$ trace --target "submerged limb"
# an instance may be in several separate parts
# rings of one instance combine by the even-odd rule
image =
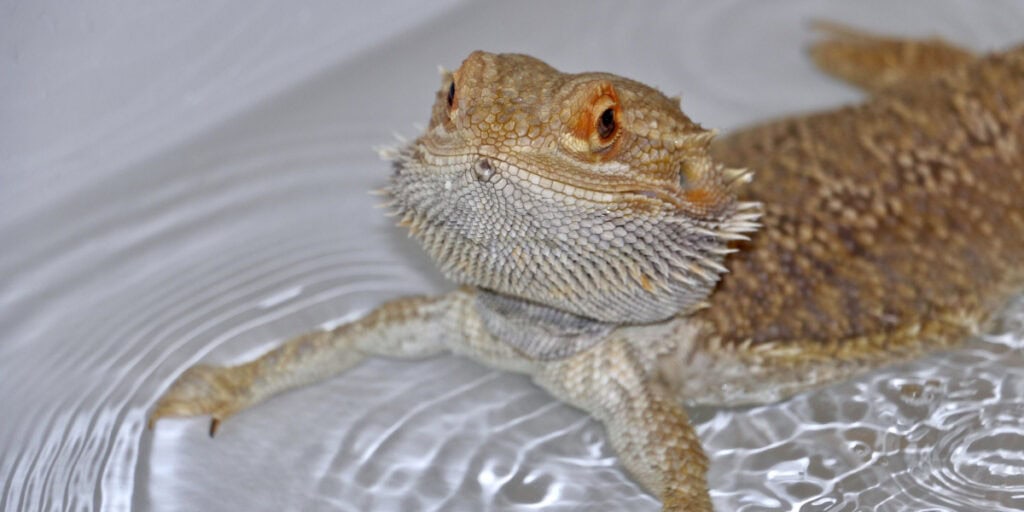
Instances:
[[[707,460],[695,431],[676,395],[663,384],[660,374],[660,356],[671,351],[679,344],[689,345],[698,329],[685,319],[648,325],[619,327],[599,343],[565,358],[553,360],[538,360],[490,333],[481,315],[465,314],[460,317],[460,331],[464,336],[453,339],[452,350],[488,365],[530,375],[536,383],[558,399],[581,409],[603,423],[610,443],[624,466],[637,481],[662,501],[665,511],[712,511],[706,480]]]
[[[186,370],[160,398],[149,420],[150,427],[160,418],[203,415],[211,415],[210,436],[214,435],[220,422],[234,414],[284,391],[323,380],[348,370],[370,355],[404,358],[426,357],[441,352],[449,329],[448,315],[456,314],[460,309],[451,307],[460,291],[439,297],[409,297],[387,302],[360,319],[340,326],[330,331],[318,331],[296,336],[251,362],[225,367],[200,364]]]
[[[975,57],[971,53],[940,38],[920,39],[907,39],[881,36],[832,22],[818,21],[812,26],[824,36],[810,47],[810,55],[818,67],[831,75],[871,92],[875,92],[897,84],[929,77],[966,63]]]
[[[680,403],[651,377],[641,354],[636,353],[637,348],[621,340],[613,340],[567,359],[546,365],[534,374],[535,381],[557,397],[585,410],[603,423],[611,443],[623,464],[636,480],[662,500],[664,511],[710,511],[712,507],[706,481],[707,460],[695,431]]]

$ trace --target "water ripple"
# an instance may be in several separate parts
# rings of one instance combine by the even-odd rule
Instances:
[[[894,469],[893,477],[907,496],[913,497],[919,506],[941,506],[959,510],[1024,510],[1024,422],[1024,404],[1020,397],[1000,396],[1000,402],[986,405],[968,402],[956,402],[943,408],[924,422],[907,431],[889,433],[883,443],[883,450],[892,455],[888,466]]]

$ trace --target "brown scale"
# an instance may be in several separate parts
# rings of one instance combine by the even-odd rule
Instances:
[[[1021,283],[1024,242],[1024,47],[975,60],[943,42],[915,43],[919,46],[938,45],[937,51],[913,50],[928,57],[926,63],[908,67],[913,72],[896,80],[893,73],[872,73],[877,66],[895,66],[896,40],[876,44],[839,39],[818,46],[813,54],[826,70],[878,92],[867,103],[817,115],[789,118],[748,129],[716,142],[712,152],[723,164],[755,168],[756,178],[741,196],[764,203],[763,229],[726,262],[729,270],[699,316],[710,324],[710,335],[726,342],[831,341],[878,336],[883,347],[900,341],[887,335],[914,325],[936,333],[934,342],[954,341],[984,321]],[[863,56],[859,68],[849,62]],[[882,76],[886,84],[870,80]]]

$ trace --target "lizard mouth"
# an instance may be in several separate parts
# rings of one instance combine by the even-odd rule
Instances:
[[[556,178],[553,173],[545,170],[549,165],[545,162],[512,162],[485,151],[456,155],[439,155],[423,151],[418,154],[421,165],[431,168],[461,168],[476,181],[490,184],[500,190],[508,184],[519,185],[544,198],[561,196],[570,201],[576,200],[597,203],[620,204],[624,202],[634,203],[634,206],[646,209],[653,207],[679,207],[678,190],[666,190],[663,185],[616,177],[596,176],[592,173],[576,173],[591,175],[586,179],[574,179],[566,173]]]

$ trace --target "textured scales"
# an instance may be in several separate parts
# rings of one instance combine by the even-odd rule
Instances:
[[[606,73],[564,74],[529,56],[475,53],[453,74],[445,74],[426,134],[397,152],[390,191],[398,216],[449,277],[460,283],[488,289],[605,322],[642,323],[662,320],[693,308],[707,296],[721,272],[727,242],[755,229],[756,205],[736,202],[721,167],[710,159],[707,148],[713,136],[681,113],[677,104],[647,86]],[[607,116],[607,133],[601,134],[602,115]]]
[[[979,330],[1004,300],[1024,286],[1024,47],[979,58],[944,42],[891,39],[825,24],[826,38],[812,48],[812,57],[825,70],[871,91],[874,98],[859,106],[766,124],[719,141],[683,114],[676,103],[648,86],[606,73],[563,74],[529,56],[473,53],[454,74],[445,73],[426,133],[403,147],[382,152],[395,163],[387,196],[400,221],[461,288],[444,296],[401,298],[385,304],[361,319],[329,331],[298,336],[250,363],[227,368],[199,365],[183,373],[159,401],[151,418],[210,414],[212,435],[222,420],[279,392],[342,372],[368,356],[422,357],[448,349],[500,368],[530,374],[541,387],[601,420],[624,466],[670,510],[712,510],[704,476],[708,464],[682,403],[732,404],[773,400],[929,350],[944,348]],[[758,170],[750,185],[745,166]]]

